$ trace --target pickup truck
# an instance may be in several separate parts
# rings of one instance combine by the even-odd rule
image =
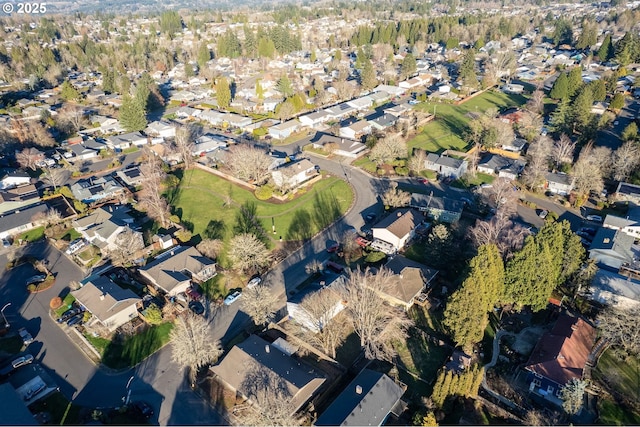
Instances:
[[[34,340],[30,333],[24,328],[19,328],[18,332],[23,341],[24,345],[27,346],[33,342]]]

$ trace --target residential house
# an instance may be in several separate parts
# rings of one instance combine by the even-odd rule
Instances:
[[[234,346],[225,357],[216,365],[210,368],[212,373],[232,390],[244,396],[259,407],[266,402],[261,402],[260,383],[255,378],[268,378],[269,384],[262,385],[267,387],[277,385],[281,392],[288,396],[293,412],[297,411],[313,397],[326,380],[325,375],[319,372],[313,367],[308,365],[301,359],[291,357],[289,353],[282,350],[283,346],[277,346],[264,340],[256,335],[252,335],[244,341]]]
[[[544,334],[540,339],[530,356],[525,368],[528,373],[527,378],[530,392],[534,393],[558,405],[562,404],[560,397],[561,390],[571,379],[582,379],[584,370],[596,336],[596,329],[591,325],[581,318],[562,313],[559,317],[551,331]]]
[[[327,149],[326,145],[331,144],[334,148],[332,152],[336,155],[345,157],[356,158],[360,153],[366,149],[365,144],[354,140],[337,137],[329,134],[317,132],[310,141],[314,148]]]
[[[603,115],[607,110],[609,106],[610,105],[606,102],[598,101],[596,103],[595,101],[591,108],[591,113],[599,115]]]
[[[300,120],[301,125],[313,128],[322,124],[329,120],[330,118],[329,114],[325,111],[322,110],[304,115],[299,117],[299,122]]]
[[[622,309],[628,309],[640,306],[640,281],[638,275],[640,267],[636,261],[631,266],[635,271],[634,277],[630,277],[621,273],[626,273],[626,266],[623,265],[620,274],[600,268],[595,274],[585,295],[589,299],[603,305],[607,305]]]
[[[341,298],[337,298],[335,306],[324,314],[322,319],[314,319],[301,304],[306,297],[321,291],[336,292],[335,289],[338,288],[346,282],[346,278],[342,275],[338,275],[322,284],[315,282],[289,297],[286,305],[289,318],[295,321],[307,329],[315,333],[319,332],[322,327],[345,308],[346,304]]]
[[[364,118],[367,120],[373,129],[383,131],[395,125],[398,121],[398,117],[391,114],[387,114],[378,112],[376,112]]]
[[[115,132],[119,132],[123,130],[117,119],[110,117],[103,116],[99,115],[95,115],[90,118],[91,123],[94,125],[94,128],[86,129],[88,130],[95,129],[99,131],[104,134],[109,133]]]
[[[125,190],[112,176],[105,176],[104,177],[92,178],[80,180],[70,186],[70,188],[75,198],[85,203],[91,203],[115,198],[121,195]]]
[[[137,304],[142,301],[134,292],[129,289],[123,289],[111,281],[108,277],[100,276],[93,276],[79,289],[71,293],[81,305],[89,311],[98,322],[110,331],[114,331],[119,327],[130,321],[138,316]]]
[[[112,136],[107,139],[107,144],[111,149],[118,150],[124,150],[132,146],[143,146],[148,144],[148,138],[139,132],[132,132],[124,134]]]
[[[427,289],[436,276],[438,271],[400,255],[396,255],[387,262],[385,267],[394,274],[393,279],[388,289],[385,289],[382,298],[386,300],[392,305],[403,307],[406,311],[413,305],[415,297]]]
[[[454,373],[455,374],[459,374],[463,372],[471,366],[472,357],[460,350],[455,350],[452,354],[445,365],[445,369]]]
[[[589,258],[594,260],[602,267],[617,271],[624,263],[630,263],[634,261],[634,254],[632,249],[634,237],[621,231],[601,226],[598,230],[589,248]]]
[[[84,142],[79,144],[75,144],[67,146],[67,151],[73,155],[69,160],[74,161],[82,161],[97,158],[100,150],[93,148],[91,142],[86,146]],[[107,148],[107,147],[103,145],[103,148]]]
[[[307,159],[303,159],[296,162],[290,162],[279,167],[271,172],[273,181],[277,187],[285,189],[292,189],[298,186],[302,183],[312,178],[318,174],[315,165]]]
[[[635,239],[640,239],[640,207],[633,204],[630,204],[628,211],[624,218],[609,214],[604,218],[603,227],[620,231],[631,236]]]
[[[382,90],[371,93],[368,96],[371,100],[373,104],[380,105],[386,102],[390,99],[391,99],[391,94]]]
[[[42,203],[0,215],[0,238],[4,238],[26,232],[43,224],[42,219],[50,208],[46,203]]]
[[[356,113],[357,111],[355,108],[346,103],[342,103],[329,108],[324,110],[327,114],[330,119],[339,120],[347,117]]]
[[[84,238],[99,248],[107,251],[112,250],[117,248],[117,239],[120,234],[125,231],[134,223],[134,219],[129,214],[130,210],[128,206],[122,205],[105,205],[86,216],[77,219],[73,221],[73,225],[76,230],[81,233]],[[142,232],[131,231],[136,234],[140,242],[142,242]]]
[[[346,104],[352,107],[356,110],[359,111],[363,111],[367,110],[371,107],[372,103],[371,97],[367,96],[363,96],[346,102]]]
[[[121,169],[116,172],[116,176],[126,185],[130,187],[136,187],[141,185],[144,179],[141,172],[140,166],[136,165],[131,165],[124,169]]]
[[[0,214],[18,209],[38,203],[40,199],[38,192],[34,184],[29,184],[9,189],[0,190]]]
[[[347,387],[342,391],[325,411],[320,415],[315,423],[316,426],[380,426],[384,424],[391,412],[398,417],[404,409],[400,399],[404,393],[404,388],[397,384],[388,376],[380,372],[364,368]]]
[[[282,140],[288,137],[297,130],[300,126],[300,122],[295,119],[280,123],[270,127],[268,130],[270,136],[276,139]]]
[[[202,156],[206,153],[212,152],[216,150],[228,147],[227,138],[216,134],[208,133],[199,137],[198,137],[192,147],[192,156]]]
[[[252,119],[248,117],[233,113],[228,113],[224,115],[223,122],[224,123],[228,124],[229,127],[234,128],[243,129],[247,126],[251,125]]]
[[[525,165],[523,161],[504,157],[497,154],[488,154],[482,158],[478,164],[477,168],[478,172],[484,173],[492,175],[497,175],[501,178],[505,178],[511,180],[516,180],[519,175],[522,171]]]
[[[458,159],[433,153],[428,153],[425,162],[425,169],[431,170],[436,172],[443,177],[450,177],[455,179],[459,179],[467,171],[468,163],[466,160]]]
[[[353,139],[358,139],[364,135],[371,133],[372,129],[372,125],[368,121],[364,120],[360,120],[353,123],[347,126],[344,126],[339,129],[339,136],[341,137]]]
[[[523,85],[515,84],[506,84],[501,87],[501,89],[504,93],[511,94],[522,94],[524,91],[524,87]]]
[[[573,189],[574,183],[574,179],[570,176],[566,174],[562,173],[556,173],[548,172],[545,176],[545,189],[553,193],[565,196],[569,194]]]
[[[147,128],[145,129],[145,133],[150,136],[154,137],[171,138],[175,138],[176,134],[176,127],[169,123],[162,121],[155,121],[148,124]]]
[[[412,209],[399,209],[387,216],[372,227],[372,233],[374,238],[389,243],[397,251],[403,248],[408,241],[415,235],[415,230],[423,221],[422,215]]]
[[[464,208],[464,203],[460,201],[445,197],[440,197],[412,192],[409,204],[410,207],[426,213],[427,216],[435,221],[450,223],[455,223],[460,219]]]
[[[640,205],[640,186],[624,182],[620,182],[613,197],[618,201],[626,201],[631,202],[637,205]]]
[[[0,189],[4,190],[14,188],[19,186],[26,185],[31,183],[31,179],[30,175],[25,172],[17,170],[9,173],[5,174],[0,181]]]
[[[186,291],[193,281],[198,283],[206,281],[217,274],[215,261],[203,256],[197,251],[195,247],[180,246],[156,257],[156,259],[139,269],[140,274],[152,285],[166,293],[169,296],[174,296],[182,292]]]
[[[386,92],[389,96],[396,97],[401,96],[406,93],[406,89],[398,86],[386,85],[379,85],[375,88],[374,88],[373,92]]]
[[[501,144],[501,147],[503,150],[517,153],[521,153],[525,146],[526,146],[527,142],[525,139],[520,138],[516,138],[511,141],[510,142]]]
[[[190,107],[186,106],[182,106],[176,110],[175,114],[177,118],[182,119],[194,119],[199,118],[205,120],[207,119],[201,117],[202,113],[210,111],[214,111],[218,113],[217,111],[213,110],[204,111]]]
[[[393,115],[397,117],[400,117],[404,115],[411,110],[410,106],[408,104],[404,103],[402,104],[397,105],[387,108],[383,109],[384,114],[389,114]]]

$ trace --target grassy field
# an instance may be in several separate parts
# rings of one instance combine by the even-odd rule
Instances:
[[[408,142],[409,149],[422,148],[431,152],[441,152],[447,149],[452,149],[460,151],[466,151],[468,147],[462,137],[470,120],[469,113],[482,113],[491,108],[501,109],[506,107],[519,106],[526,102],[526,98],[520,95],[511,95],[493,91],[488,91],[458,106],[450,104],[425,102],[414,107],[432,114],[436,113],[436,119],[424,126],[423,131],[414,138]]]
[[[55,392],[44,399],[34,403],[29,406],[32,413],[47,412],[51,414],[50,425],[78,425],[80,422],[80,415],[81,407],[73,404],[70,405],[68,401],[61,392]]]
[[[236,213],[244,202],[251,201],[256,203],[258,216],[266,230],[271,234],[273,218],[276,229],[274,240],[282,236],[283,240],[305,240],[311,237],[318,231],[331,223],[346,211],[353,201],[353,194],[347,183],[335,177],[325,178],[314,184],[311,189],[299,191],[300,196],[293,200],[282,203],[273,203],[257,200],[252,192],[231,183],[219,177],[200,170],[194,169],[185,172],[177,191],[169,197],[174,210],[184,224],[190,225],[194,234],[201,234],[212,220],[221,221],[224,225],[224,240],[230,239]],[[228,195],[234,201],[226,206],[225,200]]]
[[[63,313],[69,309],[71,305],[76,301],[75,297],[70,293],[68,293],[63,300],[62,306],[55,310],[56,316],[56,317],[60,317]]]
[[[637,406],[640,402],[640,360],[637,358],[630,358],[622,363],[614,354],[614,350],[608,348],[600,358],[596,368],[593,373],[593,379],[602,382],[607,382],[616,392],[630,400],[635,402]],[[600,417],[597,423],[607,425],[640,425],[640,413],[629,408],[613,400],[609,395],[598,400],[598,406]]]
[[[45,227],[41,226],[25,232],[18,236],[18,240],[22,240],[28,242],[33,242],[42,239],[44,236]]]
[[[128,337],[122,342],[116,342],[112,341],[105,345],[102,360],[103,364],[111,368],[119,369],[137,365],[139,363],[169,342],[169,335],[174,325],[170,321],[157,326],[153,326],[141,333]],[[100,347],[105,343],[99,342]]]

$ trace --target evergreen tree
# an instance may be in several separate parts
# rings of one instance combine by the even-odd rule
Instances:
[[[411,53],[407,53],[402,63],[401,68],[401,75],[404,80],[409,77],[415,73],[417,68],[416,58]]]
[[[554,99],[563,100],[568,98],[569,96],[568,83],[568,79],[566,73],[561,73],[555,81],[551,89],[549,96]]]
[[[639,56],[638,51],[640,47],[636,37],[631,32],[627,32],[615,45],[615,49],[614,60],[622,66],[625,66],[632,62]]]
[[[613,97],[610,103],[609,107],[613,110],[619,110],[623,108],[625,104],[624,94],[617,92]]]
[[[342,59],[342,53],[340,49],[336,49],[335,54],[334,52],[334,57],[333,57],[335,61],[341,61]]]
[[[631,122],[623,131],[621,135],[621,139],[626,142],[627,141],[631,141],[637,139],[638,135],[638,127],[636,123],[635,122]]]
[[[116,76],[114,70],[105,67],[102,71],[102,90],[106,93],[113,93],[117,91],[116,84]]]
[[[574,100],[571,106],[571,116],[574,129],[582,133],[591,123],[593,118],[593,114],[591,110],[593,103],[593,98],[589,87],[585,87]]]
[[[243,27],[244,35],[244,45],[245,55],[250,58],[255,58],[257,51],[257,41],[254,33],[252,29],[246,25]]]
[[[160,20],[160,30],[165,33],[171,38],[173,38],[175,33],[181,32],[183,24],[180,15],[175,11],[166,11],[161,13]]]
[[[145,129],[147,125],[147,121],[144,108],[137,99],[133,98],[126,93],[123,98],[120,110],[119,120],[122,126],[129,132],[140,131]]]
[[[570,70],[568,77],[568,84],[567,88],[569,97],[574,97],[575,95],[583,85],[582,76],[582,69],[579,65]]]
[[[216,85],[216,97],[218,104],[218,106],[224,109],[228,108],[230,104],[231,100],[231,90],[229,81],[223,77],[217,80]]]
[[[588,84],[589,89],[590,88],[592,95],[594,101],[604,101],[606,98],[606,86],[604,81],[600,80],[594,80]]]
[[[554,43],[557,45],[566,44],[572,44],[573,40],[573,35],[572,24],[568,20],[561,18],[556,21],[553,36]]]
[[[577,41],[576,46],[577,49],[582,50],[590,47],[596,44],[597,40],[597,30],[594,24],[587,21],[585,21],[582,26],[582,31]]]
[[[310,62],[315,63],[317,61],[317,57],[316,50],[314,49],[312,49],[310,55]]]
[[[552,114],[550,122],[552,130],[556,133],[571,133],[573,130],[571,124],[571,111],[569,103],[567,99],[563,99],[560,103],[557,104],[556,108]]]
[[[202,43],[201,43],[198,49],[197,58],[197,63],[200,69],[202,69],[206,67],[207,63],[211,58],[211,53],[208,48],[206,43],[204,42]]]
[[[258,47],[258,56],[262,58],[275,58],[275,46],[272,40],[267,37],[259,38]]]
[[[278,91],[282,93],[284,97],[289,97],[293,95],[294,91],[290,80],[286,74],[279,79],[277,83],[277,87]]]
[[[68,80],[65,80],[61,86],[60,91],[60,97],[66,101],[75,101],[79,100],[81,95],[78,90],[74,88]]]
[[[361,70],[364,66],[365,55],[361,47],[359,47],[356,54],[356,60],[354,66],[356,70]]]
[[[605,62],[613,58],[614,52],[611,35],[609,32],[605,37],[600,47],[597,52],[597,55],[601,62]]]
[[[261,84],[260,79],[257,79],[255,88],[256,96],[259,100],[263,100],[264,98],[264,90]]]
[[[478,82],[475,70],[475,49],[469,49],[465,54],[459,69],[459,80],[466,86],[473,88],[477,87]]]
[[[360,75],[361,84],[363,88],[368,91],[373,89],[378,85],[378,81],[376,76],[376,72],[370,59],[364,59],[364,66]]]

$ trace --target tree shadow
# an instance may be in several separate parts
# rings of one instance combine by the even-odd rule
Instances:
[[[294,212],[292,220],[286,233],[286,240],[303,241],[309,241],[313,235],[311,226],[313,221],[311,216],[306,209],[300,209]]]
[[[312,219],[319,230],[323,229],[328,226],[341,216],[339,202],[333,192],[314,193],[313,210]]]
[[[114,369],[121,369],[136,365],[162,347],[164,343],[158,326],[153,326],[142,332],[131,336],[116,336],[105,348],[102,360],[105,365]]]
[[[209,239],[213,239],[224,240],[227,232],[227,226],[223,220],[217,220],[213,219],[215,220],[210,220],[202,234],[205,238]]]

